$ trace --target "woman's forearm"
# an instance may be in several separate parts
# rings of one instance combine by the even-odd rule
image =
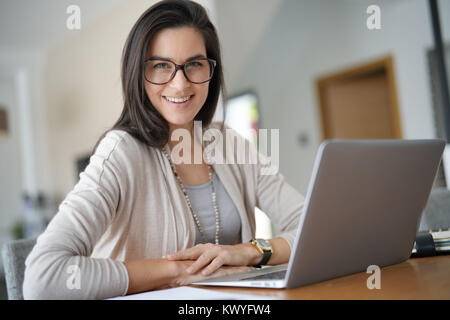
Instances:
[[[148,291],[161,288],[173,286],[180,272],[181,265],[175,261],[169,261],[165,259],[147,259],[143,260],[127,261],[124,264],[128,272],[129,280],[129,284],[127,294],[131,294]]]
[[[205,276],[198,274],[191,274],[186,271],[194,262],[189,260],[181,261],[171,261],[163,259],[148,259],[146,260],[140,260],[124,262],[124,264],[128,272],[129,278],[129,284],[127,294],[131,294],[148,291],[156,289],[161,289],[181,286],[205,279]],[[225,266],[220,268],[214,274],[214,276],[223,276],[250,271],[251,268],[244,266]]]
[[[268,262],[269,265],[275,265],[287,263],[289,262],[290,255],[291,253],[291,249],[288,243],[284,238],[278,237],[279,238],[275,238],[268,240],[270,243],[272,247],[273,251],[272,255]]]
[[[147,259],[145,260],[128,261],[124,262],[129,276],[129,284],[127,294],[132,294],[157,289],[171,287],[184,284],[186,281],[186,276],[190,274],[186,271],[195,261],[158,259]],[[288,263],[291,251],[289,244],[282,238],[274,238],[269,240],[273,250],[272,256],[268,262],[269,265],[274,265]],[[240,253],[248,258],[242,260],[242,265],[257,265],[263,257],[251,243],[245,243],[236,245]]]

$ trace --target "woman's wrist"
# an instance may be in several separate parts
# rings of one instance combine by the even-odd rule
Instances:
[[[237,245],[240,246],[244,251],[247,258],[247,264],[245,265],[252,266],[258,265],[261,260],[263,256],[257,249],[254,245],[249,242],[248,243],[244,243]]]
[[[280,237],[276,237],[268,240],[272,248],[272,254],[270,258],[266,264],[270,265],[274,265],[286,263],[289,261],[290,254],[291,250],[289,245],[285,239]],[[248,258],[248,265],[253,266],[259,265],[263,258],[263,254],[251,243],[244,243],[237,245],[246,250]]]
[[[130,294],[147,291],[169,286],[175,282],[181,274],[181,270],[179,264],[175,261],[170,261],[163,259],[146,259],[144,260],[129,261],[123,262],[126,268],[129,276],[129,286],[127,294]]]

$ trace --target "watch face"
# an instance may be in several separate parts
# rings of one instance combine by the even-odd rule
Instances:
[[[262,250],[271,250],[271,246],[269,242],[267,240],[263,239],[256,239],[256,240],[258,244]]]

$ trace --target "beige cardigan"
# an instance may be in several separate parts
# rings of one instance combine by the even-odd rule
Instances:
[[[101,141],[84,173],[80,174],[80,180],[60,205],[57,213],[43,234],[38,237],[37,243],[25,262],[26,267],[23,288],[24,299],[100,299],[127,294],[129,277],[123,261],[138,259],[157,258],[194,245],[196,226],[181,190],[172,172],[168,161],[160,150],[146,146],[124,131],[115,130],[109,132]],[[258,207],[267,214],[280,232],[277,236],[283,237],[292,247],[304,201],[303,196],[285,182],[281,174],[260,175],[261,164],[214,164],[214,169],[234,202],[241,218],[241,241],[246,242],[255,236],[255,225],[254,208]],[[249,144],[244,138],[240,137],[244,143]],[[258,153],[253,147],[251,152]]]

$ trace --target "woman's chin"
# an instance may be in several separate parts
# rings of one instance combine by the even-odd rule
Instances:
[[[170,118],[169,120],[168,118],[169,125],[173,127],[189,127],[192,125],[194,118]]]

